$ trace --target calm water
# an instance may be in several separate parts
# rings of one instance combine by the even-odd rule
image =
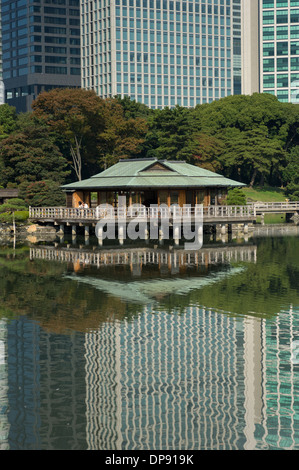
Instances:
[[[155,245],[135,247],[117,246],[112,249],[65,243],[0,248],[0,449],[102,449],[106,450],[285,449],[299,449],[299,237],[298,232],[287,235],[250,238],[247,242],[207,245],[197,253],[187,253],[178,248]]]

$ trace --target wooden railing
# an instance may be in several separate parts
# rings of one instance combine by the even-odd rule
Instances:
[[[165,218],[188,217],[198,217],[203,213],[203,220],[228,218],[231,219],[244,219],[254,217],[254,207],[251,205],[243,206],[212,206],[200,207],[202,206],[190,207],[186,206],[182,207],[177,206],[169,207],[125,207],[115,208],[111,207],[103,208],[92,208],[86,209],[59,207],[29,207],[29,218],[37,220],[50,220],[73,221],[96,221],[105,217],[114,219],[115,218]]]
[[[146,263],[172,265],[170,264],[181,265],[214,264],[233,261],[237,261],[256,262],[257,256],[257,247],[254,245],[251,246],[217,247],[208,248],[204,247],[198,252],[191,252],[186,253],[179,250],[172,252],[157,250],[145,249],[122,250],[118,249],[105,251],[101,249],[100,251],[88,250],[82,250],[71,248],[39,247],[30,247],[30,259],[38,259],[53,260],[61,262],[78,262],[99,267],[103,265],[121,265],[135,263],[146,265]]]
[[[284,201],[286,202],[257,202],[253,204],[252,205],[256,214],[258,214],[270,212],[275,213],[291,212],[295,212],[299,211],[299,200],[298,202],[294,201],[295,202]]]

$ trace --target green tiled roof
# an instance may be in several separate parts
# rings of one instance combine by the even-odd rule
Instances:
[[[182,161],[164,161],[153,159],[134,159],[130,160],[122,160],[113,166],[102,172],[88,179],[69,184],[63,186],[63,189],[68,190],[127,189],[160,188],[213,187],[237,187],[244,186],[244,184],[224,177],[220,175],[199,167],[187,163]],[[162,165],[161,169],[156,168]]]

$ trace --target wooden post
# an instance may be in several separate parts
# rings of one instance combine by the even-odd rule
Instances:
[[[174,226],[173,231],[174,229],[174,232],[173,237],[176,245],[178,245],[180,240],[180,227],[178,226]]]
[[[119,243],[122,244],[124,243],[124,232],[125,228],[121,223],[118,228],[118,235]]]
[[[226,234],[226,224],[220,224],[221,230],[221,234]]]

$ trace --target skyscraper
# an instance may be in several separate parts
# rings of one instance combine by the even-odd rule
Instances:
[[[298,0],[260,0],[260,35],[261,39],[260,44],[260,91],[270,93],[276,95],[280,101],[289,102],[299,101],[297,95],[299,95],[299,4]]]
[[[241,90],[242,94],[250,95],[255,92],[259,92],[259,33],[259,0],[241,0]]]
[[[30,111],[32,102],[41,91],[59,87],[81,87],[80,48],[80,11],[79,0],[1,0],[2,12],[3,71],[3,76],[5,88],[6,102],[16,108],[18,112]]]
[[[0,106],[2,103],[3,105],[5,101],[4,86],[3,80],[2,61],[2,32],[1,9],[1,3],[0,6]]]
[[[81,22],[82,88],[93,89],[102,97],[126,95],[153,108],[178,105],[190,107],[236,93],[241,93],[241,0],[192,0],[187,1],[153,0],[81,0]]]

